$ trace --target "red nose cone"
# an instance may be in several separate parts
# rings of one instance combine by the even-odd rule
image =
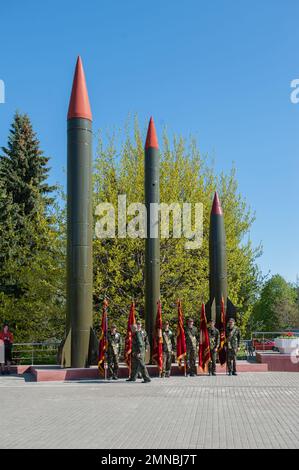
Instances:
[[[223,214],[219,199],[217,192],[215,192],[213,203],[212,207],[211,214],[223,215]]]
[[[87,119],[92,120],[92,116],[90,106],[86,84],[84,72],[82,63],[80,55],[77,60],[72,89],[67,118],[67,119],[78,118],[83,118]]]
[[[152,117],[151,116],[148,128],[145,146],[146,149],[150,147],[159,149],[158,148],[158,142],[155,127],[154,122]]]

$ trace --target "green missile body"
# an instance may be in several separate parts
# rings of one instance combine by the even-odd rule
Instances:
[[[82,63],[79,57],[77,62],[68,112],[67,129],[67,306],[66,337],[62,345],[61,354],[61,366],[66,367],[79,368],[88,367],[95,357],[97,349],[97,340],[92,329],[92,282],[93,274],[92,249],[92,119]]]
[[[159,223],[153,216],[154,212],[151,208],[151,204],[156,203],[158,206],[160,202],[160,189],[159,185],[160,173],[159,153],[158,144],[154,123],[152,117],[149,124],[145,146],[145,172],[144,176],[145,192],[145,204],[147,212],[147,235],[145,241],[145,327],[148,334],[151,350],[152,352],[153,344],[153,334],[157,311],[157,303],[160,298],[160,236]],[[151,359],[152,354],[150,354],[150,363]]]
[[[210,267],[209,278],[209,300],[206,305],[207,319],[214,319],[217,325],[219,325],[221,320],[221,301],[223,297],[226,317],[226,319],[231,317],[235,318],[236,312],[236,308],[227,296],[227,267],[226,244],[226,239],[223,213],[217,192],[216,191],[214,198],[210,218],[209,247],[209,263]]]

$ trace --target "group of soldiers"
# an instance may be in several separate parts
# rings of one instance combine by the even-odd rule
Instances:
[[[130,377],[126,380],[130,382],[135,382],[137,378],[143,378],[143,382],[147,383],[151,381],[145,363],[145,359],[146,353],[149,347],[149,340],[146,332],[142,327],[142,323],[139,321],[131,326],[132,336],[131,367],[130,372]],[[189,318],[185,329],[186,347],[186,374],[192,377],[197,375],[196,359],[198,354],[199,336],[198,330],[194,325],[194,320]],[[240,332],[238,328],[235,324],[235,320],[232,317],[228,322],[226,332],[226,339],[225,344],[227,369],[229,375],[237,375],[236,366],[236,359],[240,341]],[[107,351],[107,357],[108,371],[107,376],[108,380],[117,380],[118,376],[120,348],[121,346],[121,337],[114,323],[107,335],[108,346]],[[176,336],[170,328],[168,320],[163,325],[162,335],[163,343],[163,364],[161,377],[170,377],[172,363],[175,358]],[[211,358],[208,365],[208,369],[209,375],[216,376],[216,371],[217,354],[220,344],[220,335],[219,331],[215,326],[215,322],[212,320],[208,322],[208,330]]]

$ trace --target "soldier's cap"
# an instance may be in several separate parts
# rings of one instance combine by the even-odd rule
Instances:
[[[141,325],[142,323],[139,319],[136,323],[137,325]]]
[[[229,320],[227,321],[231,322],[231,321],[235,322],[235,319],[233,318],[229,318]]]
[[[192,318],[188,318],[188,320],[186,321],[190,322],[194,322],[194,319]]]
[[[115,326],[117,325],[113,324],[111,325],[111,329],[113,329],[117,327]]]

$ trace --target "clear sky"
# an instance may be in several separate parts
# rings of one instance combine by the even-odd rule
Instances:
[[[4,146],[15,109],[29,113],[45,154],[51,156],[51,182],[66,183],[66,115],[76,57],[80,54],[83,60],[94,119],[94,129],[121,127],[129,113],[137,113],[142,124],[153,114],[159,136],[166,123],[168,131],[197,137],[202,153],[212,154],[217,171],[228,171],[234,161],[240,191],[257,214],[250,236],[254,244],[262,242],[265,252],[258,262],[263,272],[279,273],[294,282],[299,271],[299,104],[292,104],[290,82],[299,77],[299,4],[298,0],[164,0],[53,0],[49,2],[17,0],[0,4],[0,79],[5,80],[6,102],[0,105],[0,144]]]

